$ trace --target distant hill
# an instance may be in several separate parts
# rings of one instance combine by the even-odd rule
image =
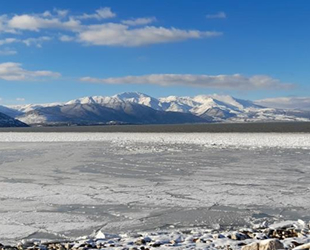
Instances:
[[[2,113],[0,113],[0,127],[27,127],[28,125],[20,121],[13,118]]]

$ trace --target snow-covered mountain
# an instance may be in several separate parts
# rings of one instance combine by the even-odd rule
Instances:
[[[44,104],[35,104],[17,105],[13,105],[6,108],[17,111],[20,115],[21,114],[31,111],[41,108],[50,107],[58,106],[59,105],[63,105],[63,103],[48,103]],[[0,108],[1,110],[1,106]],[[4,111],[3,113],[5,113]]]
[[[92,96],[75,99],[65,103],[55,103],[36,105],[12,106],[6,110],[3,108],[3,113],[7,112],[18,119],[28,124],[82,124],[86,125],[91,124],[121,123],[138,124],[181,123],[214,122],[251,122],[274,121],[310,121],[310,111],[300,110],[288,110],[261,106],[251,101],[238,99],[227,95],[200,95],[193,97],[185,97],[171,96],[160,98],[155,98],[139,92],[126,92],[112,96]]]
[[[186,113],[168,112],[156,110],[146,106],[126,101],[119,100],[115,98],[83,98],[71,101],[62,105],[40,108],[27,112],[16,118],[28,124],[70,125],[76,124],[77,125],[113,124],[165,124],[188,123],[201,123],[207,121],[204,119],[196,116],[192,114]]]
[[[157,99],[138,92],[126,92],[126,93],[114,96],[119,99],[133,102],[148,106],[158,110],[187,113],[190,113],[205,119],[210,120],[210,117],[213,122],[248,122],[271,121],[308,121],[310,117],[308,112],[303,111],[297,112],[286,110],[265,107],[248,100],[237,99],[228,95],[200,95],[193,97],[185,97],[171,96]],[[147,100],[153,100],[151,101],[145,101]]]
[[[160,101],[157,99],[142,93],[138,92],[123,92],[125,93],[118,94],[112,97],[124,101],[132,102],[133,103],[137,103],[142,105],[147,106],[156,110],[163,110],[161,106]]]
[[[2,113],[8,116],[13,117],[18,117],[16,116],[20,115],[24,113],[22,112],[17,109],[4,106],[0,105],[0,113]]]

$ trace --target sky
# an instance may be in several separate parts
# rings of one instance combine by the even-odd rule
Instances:
[[[108,96],[123,92],[136,91],[156,97],[173,95],[182,96],[192,96],[202,94],[225,94],[244,99],[254,100],[281,97],[309,97],[310,35],[310,0],[251,0],[219,0],[215,1],[207,0],[130,0],[76,0],[72,1],[56,0],[11,0],[0,2],[0,104],[8,105],[15,104],[61,102],[86,96],[101,95]]]

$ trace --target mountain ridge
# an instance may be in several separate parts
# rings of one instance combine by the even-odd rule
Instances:
[[[28,124],[33,125],[59,124],[61,123],[73,125],[114,124],[159,124],[192,123],[221,122],[250,122],[285,121],[310,121],[310,112],[302,110],[289,110],[265,107],[252,101],[240,99],[227,95],[199,95],[192,97],[185,96],[181,97],[175,96],[171,96],[159,98],[155,98],[140,92],[125,92],[111,96],[89,96],[75,99],[62,103],[54,103],[30,105],[23,105],[0,108],[14,117]]]

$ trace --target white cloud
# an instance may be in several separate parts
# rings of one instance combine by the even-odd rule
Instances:
[[[186,30],[182,29],[151,26],[147,26],[152,22],[156,21],[156,17],[146,17],[107,23],[101,20],[114,17],[117,15],[108,7],[97,9],[93,14],[84,14],[80,16],[68,15],[68,10],[60,10],[56,9],[36,14],[26,14],[10,16],[6,15],[0,16],[0,32],[14,32],[18,35],[22,35],[24,38],[12,38],[15,40],[9,40],[1,39],[0,43],[7,44],[17,42],[22,42],[27,45],[34,44],[40,47],[42,43],[49,39],[43,39],[25,38],[25,34],[32,32],[42,33],[46,30],[51,30],[58,33],[51,35],[59,37],[59,41],[67,42],[74,41],[90,45],[111,46],[123,46],[130,47],[179,41],[190,39],[196,39],[220,36],[223,33],[214,31]],[[85,20],[86,19],[95,19],[93,20]],[[43,35],[40,37],[47,37]]]
[[[24,102],[25,100],[25,98],[16,98],[16,101],[20,102]]]
[[[40,78],[53,77],[57,77],[61,76],[60,73],[49,71],[30,71],[22,68],[20,63],[8,62],[6,63],[1,63],[0,66],[0,79],[10,81],[15,81],[30,80]]]
[[[278,98],[271,98],[259,100],[255,101],[256,104],[268,107],[284,109],[295,109],[306,110],[310,110],[310,97],[280,97]]]
[[[40,37],[34,38],[20,39],[12,38],[8,38],[0,40],[0,46],[3,45],[15,43],[22,43],[28,46],[34,45],[38,47],[41,47],[43,42],[48,41],[49,41],[53,38],[46,36],[42,36]]]
[[[87,14],[85,13],[82,15],[75,18],[82,19],[95,19],[99,20],[112,18],[116,16],[116,14],[112,12],[111,8],[107,7],[103,8],[101,8],[97,10],[96,10],[94,14]]]
[[[146,25],[152,23],[156,21],[156,18],[154,17],[148,17],[144,18],[138,18],[127,20],[123,20],[122,23],[126,25],[131,26]]]
[[[137,46],[178,41],[189,39],[197,39],[207,37],[212,37],[221,35],[223,33],[217,32],[210,32],[208,31],[204,32],[196,30],[184,30],[173,28],[169,28],[149,26],[133,29],[129,29],[127,25],[112,23],[106,23],[108,24],[97,25],[93,25],[89,26],[87,30],[80,32],[79,36],[79,40],[88,44],[94,45],[117,46],[126,46],[130,47]]]
[[[71,36],[65,35],[61,35],[59,38],[59,40],[63,42],[68,42],[76,40],[74,39],[76,38]]]
[[[28,15],[16,15],[8,22],[8,26],[15,29],[28,30],[35,31],[39,31],[39,29],[44,28],[56,27],[59,26],[59,20],[55,19],[49,19]]]
[[[75,31],[80,29],[81,25],[80,21],[76,20],[77,19],[71,18],[66,21],[62,21],[57,18],[53,17],[52,18],[44,16],[43,17],[36,15],[29,15],[25,14],[23,15],[16,15],[11,19],[8,22],[8,26],[9,28],[22,30],[37,31],[37,32],[41,29],[61,29]]]
[[[206,15],[206,18],[211,19],[223,19],[227,18],[226,13],[224,12],[219,12],[215,14],[210,14]]]
[[[46,12],[42,13],[42,16],[45,17],[52,17],[52,15],[50,11],[44,11]]]
[[[67,16],[69,12],[69,10],[65,10],[54,8],[54,12],[56,12],[59,17],[63,18]]]
[[[15,55],[17,54],[17,51],[9,49],[5,48],[7,49],[1,50],[0,51],[0,56],[4,56]]]
[[[244,76],[239,74],[229,75],[202,75],[180,74],[150,74],[152,75],[134,76],[129,76],[114,78],[104,78],[104,79],[88,77],[81,78],[80,80],[86,82],[106,84],[151,84],[165,86],[186,85],[184,86],[224,89],[247,90],[270,89],[280,89],[291,88],[295,85],[291,84],[283,83],[276,79],[274,79],[268,76],[260,75],[256,75],[249,77]]]
[[[14,34],[17,33],[15,30],[9,27],[8,27],[7,23],[9,18],[8,15],[1,15],[0,18],[0,33],[10,33]]]
[[[14,43],[20,41],[18,39],[12,38],[7,38],[0,40],[0,47],[2,45]]]
[[[46,36],[41,36],[43,37],[33,38],[28,38],[20,41],[23,43],[28,46],[34,45],[38,47],[41,47],[43,42],[48,41],[49,41],[53,38]]]

